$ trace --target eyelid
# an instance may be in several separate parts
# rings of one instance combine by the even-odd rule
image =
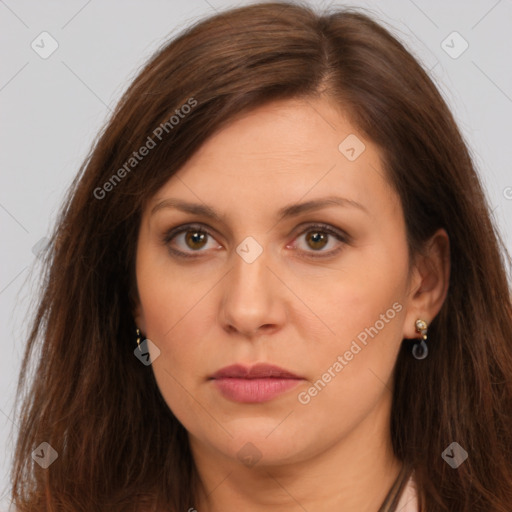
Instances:
[[[292,244],[294,244],[296,239],[300,236],[310,231],[317,230],[325,233],[336,238],[343,246],[352,242],[352,237],[342,230],[332,225],[321,222],[309,221],[311,222],[305,222],[296,227],[294,231],[298,233],[294,237]],[[206,234],[210,237],[216,239],[212,234],[218,232],[208,224],[202,223],[190,223],[180,225],[165,231],[161,238],[163,245],[168,246],[172,239],[185,232],[195,230]],[[307,257],[318,258],[333,256],[339,252],[342,248],[338,248],[327,251],[306,251]],[[195,252],[191,251],[184,252],[169,247],[169,250],[180,257],[193,258],[199,257],[201,252],[207,252],[199,250]],[[291,245],[287,243],[287,248]]]

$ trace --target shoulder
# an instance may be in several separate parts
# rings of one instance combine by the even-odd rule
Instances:
[[[419,512],[419,508],[417,490],[416,484],[414,478],[414,471],[410,477],[406,484],[402,493],[396,509],[397,512]]]

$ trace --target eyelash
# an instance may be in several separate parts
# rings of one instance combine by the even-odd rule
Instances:
[[[169,246],[170,243],[177,235],[191,231],[195,231],[213,237],[209,231],[200,224],[186,224],[166,231],[162,237],[162,243],[167,246],[169,251],[173,254],[181,258],[191,258],[189,259],[200,257],[199,255],[193,255],[174,249]],[[351,239],[349,235],[329,225],[320,223],[316,223],[307,226],[296,238],[312,231],[315,231],[331,235],[344,244],[350,243]],[[325,252],[323,251],[314,251],[306,257],[311,258],[327,258],[335,255],[342,250],[343,246],[339,248],[332,250],[320,255],[313,253],[316,252]],[[205,251],[198,250],[197,253]]]

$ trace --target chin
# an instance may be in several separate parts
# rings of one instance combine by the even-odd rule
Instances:
[[[290,425],[280,431],[279,421],[266,419],[261,422],[246,419],[250,424],[243,425],[240,421],[236,429],[232,428],[230,431],[234,437],[225,439],[221,446],[217,445],[219,439],[208,441],[227,457],[238,461],[248,467],[279,466],[299,462],[306,459],[316,452],[315,447],[318,442],[313,434],[309,440],[303,438],[290,430]],[[303,436],[306,427],[300,432]]]

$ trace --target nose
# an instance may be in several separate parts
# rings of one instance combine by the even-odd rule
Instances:
[[[222,327],[230,334],[237,333],[251,339],[260,335],[274,333],[281,329],[286,319],[285,295],[287,288],[277,276],[277,272],[270,265],[265,251],[254,261],[249,263],[236,253],[233,256],[234,264],[223,280],[223,293],[220,310],[220,319]]]

